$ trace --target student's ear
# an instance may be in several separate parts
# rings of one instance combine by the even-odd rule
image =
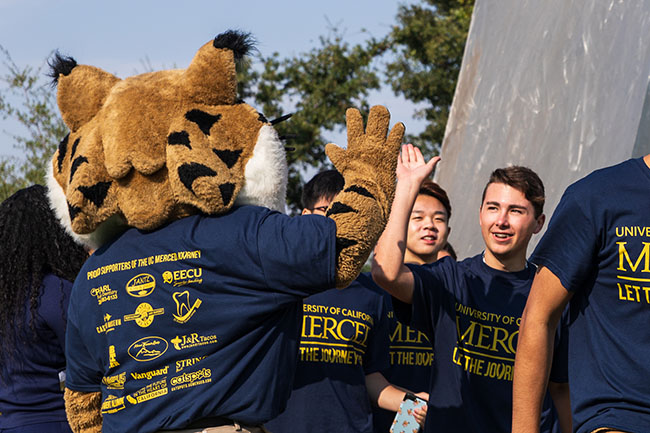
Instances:
[[[545,216],[546,215],[542,214],[537,218],[537,225],[533,233],[536,234],[540,232],[544,224],[545,220]]]

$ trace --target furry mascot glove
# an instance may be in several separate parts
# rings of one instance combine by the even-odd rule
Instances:
[[[370,111],[365,132],[361,113],[355,109],[348,109],[346,113],[348,146],[345,150],[331,143],[326,146],[327,155],[345,180],[344,190],[335,198],[326,214],[337,222],[337,262],[336,287],[341,288],[350,284],[357,276],[386,225],[395,190],[397,157],[405,130],[403,123],[396,124],[387,136],[390,119],[389,111],[384,106],[373,106]]]

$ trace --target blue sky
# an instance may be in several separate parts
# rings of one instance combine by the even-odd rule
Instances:
[[[386,34],[395,20],[398,2],[386,0],[267,1],[249,0],[236,2],[193,0],[182,1],[120,0],[105,2],[86,0],[0,0],[0,45],[7,49],[18,66],[41,66],[54,48],[73,57],[80,63],[94,65],[123,78],[147,70],[143,63],[148,63],[154,69],[186,67],[197,49],[217,34],[229,29],[238,29],[251,32],[258,41],[257,47],[262,55],[267,56],[276,51],[284,57],[297,55],[319,45],[319,36],[326,35],[331,27],[336,26],[350,44],[361,42],[371,36],[380,37]],[[403,121],[409,133],[422,130],[422,123],[410,120],[414,109],[412,104],[394,96],[390,89],[372,95],[370,103],[387,105],[392,114],[393,121]],[[0,119],[0,155],[13,154],[11,141],[4,131],[21,133],[13,121]],[[343,145],[341,134],[333,134],[331,140]],[[0,74],[6,74],[6,66],[1,64]]]

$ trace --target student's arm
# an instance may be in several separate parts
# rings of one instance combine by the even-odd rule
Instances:
[[[407,390],[390,384],[384,376],[379,371],[366,375],[366,388],[372,404],[386,410],[397,412],[403,400]],[[415,409],[415,418],[422,426],[426,415],[426,406]],[[422,392],[415,395],[426,400],[429,398],[428,393]]]
[[[557,412],[561,433],[572,433],[572,422],[569,389],[569,383],[560,383],[551,381],[548,386],[549,394],[550,394]]]
[[[556,327],[566,305],[571,297],[571,293],[566,290],[558,278],[546,267],[541,267],[535,277],[522,317],[516,355],[513,388],[513,433],[539,433],[541,411],[543,399],[547,388],[553,351],[553,345]]]
[[[417,196],[422,181],[430,175],[440,158],[436,156],[426,163],[418,148],[410,144],[403,146],[398,160],[397,171],[397,183],[390,215],[385,229],[376,245],[372,265],[372,276],[376,283],[398,299],[407,303],[412,303],[414,279],[412,273],[403,263],[406,245],[407,228],[412,208]]]

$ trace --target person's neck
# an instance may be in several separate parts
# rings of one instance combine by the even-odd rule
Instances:
[[[483,254],[483,260],[487,266],[500,271],[509,272],[516,272],[521,271],[527,268],[527,261],[524,255],[516,255],[512,257],[494,255],[493,253],[486,249]]]
[[[409,263],[421,265],[427,264],[436,261],[437,256],[437,252],[432,255],[418,255],[414,254],[407,250],[406,249],[404,257],[404,263]]]

